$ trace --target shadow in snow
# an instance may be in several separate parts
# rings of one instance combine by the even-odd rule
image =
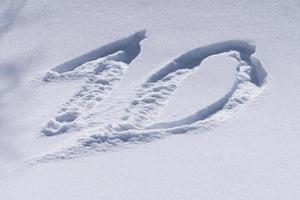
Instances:
[[[252,82],[259,86],[263,83],[264,78],[266,75],[266,73],[257,59],[251,60],[251,56],[255,51],[255,46],[248,43],[244,41],[235,40],[228,41],[217,43],[194,49],[178,57],[155,73],[148,79],[147,83],[156,82],[162,79],[169,74],[176,71],[180,69],[191,69],[196,67],[200,65],[203,60],[209,56],[231,51],[236,51],[240,53],[241,59],[250,65],[253,65],[254,69],[251,78],[252,78]]]
[[[130,36],[119,40],[108,44],[98,48],[90,52],[73,59],[62,64],[52,69],[54,71],[59,72],[57,73],[62,73],[74,70],[74,69],[83,64],[90,61],[113,54],[119,51],[122,51],[126,53],[116,61],[120,61],[128,64],[131,63],[134,58],[140,53],[141,49],[139,42],[145,38],[146,36],[146,32],[144,29],[143,31],[137,32],[134,34]]]
[[[14,1],[10,2],[6,9],[3,9],[5,10],[1,13],[0,11],[0,37],[11,29],[14,25],[20,13],[25,6],[26,5],[26,1],[24,0],[20,0],[18,1]],[[5,4],[7,2],[2,2],[2,4]]]

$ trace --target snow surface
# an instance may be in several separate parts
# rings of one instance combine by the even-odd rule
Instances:
[[[279,1],[154,1],[142,0],[120,1],[66,1],[6,0],[0,2],[0,108],[0,199],[223,199],[300,199],[300,192],[299,101],[299,77],[300,4],[297,0]]]

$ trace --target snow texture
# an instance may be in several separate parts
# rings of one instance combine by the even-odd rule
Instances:
[[[84,155],[85,149],[89,151],[106,151],[125,144],[143,143],[148,142],[154,139],[161,138],[169,134],[177,134],[189,132],[191,130],[206,130],[218,125],[231,116],[244,104],[259,94],[266,81],[267,73],[263,68],[259,60],[252,55],[255,53],[255,46],[251,45],[244,41],[227,41],[198,48],[188,52],[176,58],[168,64],[155,72],[142,84],[136,90],[136,96],[132,99],[130,104],[123,109],[123,114],[119,120],[115,120],[114,123],[106,122],[89,131],[86,121],[90,116],[86,114],[92,111],[96,102],[101,104],[101,100],[108,97],[107,91],[113,90],[124,74],[124,72],[127,67],[126,60],[128,60],[126,52],[122,51],[84,64],[71,71],[66,72],[55,75],[55,72],[49,73],[43,79],[48,82],[52,80],[79,78],[86,78],[86,82],[81,90],[62,107],[59,113],[54,120],[49,121],[47,125],[41,132],[48,136],[52,136],[73,131],[87,132],[81,136],[75,139],[78,141],[73,145],[53,153],[49,153],[36,161],[43,162],[51,160],[71,158]],[[194,73],[201,67],[201,62],[210,56],[230,51],[234,53],[231,54],[239,63],[237,68],[234,82],[232,88],[223,97],[207,106],[186,117],[175,121],[163,122],[151,124],[151,121],[158,117],[162,109],[168,102],[172,94],[185,78]],[[141,33],[135,33],[134,38]],[[118,115],[112,117],[118,119]]]
[[[300,196],[300,147],[299,142],[300,96],[299,67],[300,5],[298,0],[275,1],[241,0],[236,1],[212,0],[163,1],[137,0],[124,1],[108,0],[97,1],[61,0],[42,1],[30,0],[1,0],[0,6],[0,200],[75,199],[107,199],[111,200],[126,199],[173,199],[206,200],[243,199],[298,200]]]

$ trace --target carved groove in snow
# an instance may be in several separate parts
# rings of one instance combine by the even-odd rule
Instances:
[[[78,123],[84,123],[83,113],[91,110],[97,102],[100,102],[103,98],[107,98],[107,94],[115,88],[122,77],[130,62],[138,55],[139,51],[135,50],[130,50],[131,54],[123,50],[127,48],[122,47],[122,50],[98,59],[94,61],[90,61],[80,66],[72,67],[66,67],[68,71],[65,70],[58,72],[53,71],[45,76],[44,81],[50,81],[62,79],[82,78],[86,79],[86,84],[70,101],[65,104],[55,119],[50,121],[42,131],[45,135],[49,136],[77,130],[80,130],[80,136],[71,137],[71,145],[52,153],[47,154],[37,161],[43,161],[72,158],[88,152],[102,151],[106,151],[118,146],[123,146],[127,144],[148,142],[172,134],[181,134],[193,130],[204,131],[214,127],[220,124],[229,118],[246,103],[258,95],[261,91],[266,81],[267,74],[259,60],[252,55],[255,53],[255,46],[251,45],[244,41],[233,40],[218,43],[198,48],[188,52],[176,58],[171,62],[154,73],[142,84],[136,89],[136,96],[132,97],[127,106],[123,108],[121,114],[114,117],[118,118],[117,122],[108,122],[100,127],[95,127],[91,129],[80,129]],[[166,105],[171,96],[184,79],[193,73],[199,68],[202,61],[210,56],[230,51],[235,51],[235,57],[239,63],[232,88],[223,97],[207,106],[184,118],[173,121],[163,122],[152,124],[151,123],[160,113],[162,107]],[[137,42],[130,47],[137,47],[142,39],[145,38],[145,33],[140,32],[130,37],[137,37],[140,39],[130,40]],[[138,53],[133,56],[132,52]]]

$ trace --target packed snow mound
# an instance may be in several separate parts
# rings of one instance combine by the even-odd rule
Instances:
[[[128,65],[140,52],[140,41],[145,38],[145,31],[140,31],[126,38],[117,41],[99,48],[56,67],[46,73],[43,79],[44,82],[61,81],[83,79],[85,83],[80,91],[76,92],[72,98],[62,106],[53,120],[50,120],[41,132],[48,136],[56,135],[76,130],[80,130],[88,124],[86,123],[88,116],[95,106],[96,106],[113,91],[125,74]]]
[[[123,77],[128,66],[127,64],[116,60],[120,60],[122,58],[126,58],[125,53],[122,51],[98,60],[89,62],[79,67],[72,71],[59,74],[55,72],[49,72],[44,78],[45,81],[63,81],[73,79],[84,79],[84,84],[82,87],[73,97],[63,104],[57,115],[54,119],[49,121],[46,126],[41,132],[48,136],[51,136],[68,132],[72,130],[78,130],[85,125],[84,121],[88,118],[88,115],[93,109],[98,104],[111,93],[113,89],[117,86],[122,77]]]
[[[50,120],[40,132],[46,136],[53,136],[68,133],[68,140],[62,147],[38,158],[34,162],[71,158],[86,154],[87,152],[104,151],[120,146],[137,143],[143,143],[172,134],[182,134],[196,129],[200,132],[207,130],[219,125],[228,119],[244,105],[260,93],[265,85],[267,74],[259,60],[253,56],[256,47],[244,41],[226,41],[194,49],[176,58],[168,64],[156,71],[135,89],[136,95],[126,99],[127,105],[114,104],[117,112],[110,112],[111,105],[105,105],[102,100],[109,98],[113,104],[114,98],[118,94],[111,95],[118,85],[130,63],[137,57],[140,51],[140,42],[145,36],[145,32],[138,32],[132,36],[105,46],[100,48],[92,53],[86,54],[53,69],[44,76],[43,81],[47,84],[61,81],[83,79],[84,83],[81,89],[68,101],[63,105],[54,118]],[[230,90],[218,100],[188,116],[178,120],[154,123],[158,119],[163,109],[168,103],[172,95],[184,80],[199,69],[203,60],[212,56],[227,52],[227,56],[234,57],[238,64],[234,82]],[[106,112],[97,112],[97,109],[107,107]],[[78,66],[76,65],[87,60],[87,62]],[[111,120],[103,120],[108,116]],[[96,55],[96,60],[90,61]],[[110,48],[114,50],[106,51]]]

